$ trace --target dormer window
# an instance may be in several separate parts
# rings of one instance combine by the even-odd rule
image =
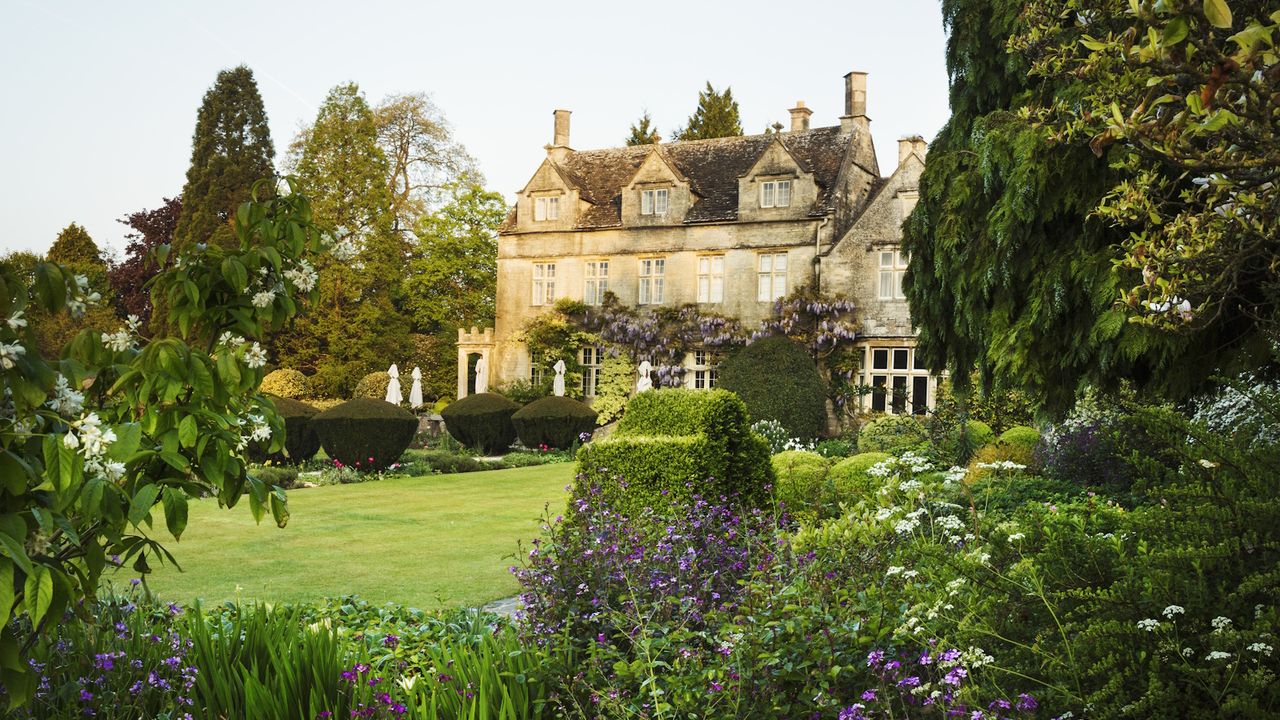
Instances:
[[[535,198],[534,213],[534,220],[538,222],[557,220],[559,216],[559,197],[539,197]]]
[[[640,215],[662,216],[667,213],[669,201],[669,189],[651,189],[641,191],[641,202]]]
[[[765,181],[760,184],[760,208],[789,207],[791,200],[792,180],[779,180],[777,181]]]

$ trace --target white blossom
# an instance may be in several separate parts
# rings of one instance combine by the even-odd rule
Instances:
[[[1162,614],[1167,618],[1171,619],[1176,615],[1181,614],[1185,614],[1185,611],[1183,607],[1178,605],[1169,605],[1164,609]]]
[[[1137,626],[1138,628],[1149,632],[1153,632],[1160,626],[1160,622],[1155,619],[1148,618],[1143,620],[1138,621]]]
[[[1001,460],[988,463],[978,463],[977,468],[997,470],[1018,471],[1026,469],[1025,465],[1006,460]]]
[[[274,290],[263,290],[254,294],[252,301],[253,306],[261,308],[266,307],[273,302],[275,295]]]
[[[1232,622],[1231,619],[1224,616],[1219,616],[1214,618],[1211,622],[1215,634],[1223,632],[1229,628]]]
[[[249,349],[245,353],[245,362],[248,367],[254,369],[259,368],[265,365],[267,360],[266,353],[258,342],[254,341]]]
[[[7,318],[6,323],[11,330],[16,331],[27,326],[28,322],[23,316],[23,311],[17,311]]]
[[[90,413],[80,420],[72,423],[73,427],[77,428],[79,432],[79,442],[83,449],[83,453],[86,458],[97,458],[102,456],[110,444],[116,440],[115,432],[109,428],[104,430],[101,425],[101,421],[96,413]]]
[[[135,314],[129,314],[126,319],[126,326],[130,333],[137,333],[141,324],[141,318]]]
[[[904,518],[896,523],[894,527],[895,531],[900,534],[907,534],[912,532],[919,527],[919,521],[913,518]]]
[[[1255,642],[1248,646],[1246,649],[1251,652],[1262,654],[1268,657],[1272,655],[1274,648],[1268,644],[1260,642]]]
[[[110,349],[115,352],[124,352],[132,348],[133,344],[130,334],[126,328],[121,328],[120,330],[103,336],[104,343]]]
[[[318,275],[314,269],[306,260],[302,260],[296,268],[292,268],[284,272],[285,277],[296,287],[304,292],[309,292],[314,288],[318,279]]]
[[[1199,464],[1203,467],[1207,469],[1211,469],[1217,467],[1217,464],[1207,459],[1199,459]]]
[[[1011,542],[1019,541],[1025,538],[1025,534],[1022,532],[1017,532],[1009,535],[1007,539]]]
[[[0,343],[0,366],[4,369],[12,369],[15,365],[19,357],[25,354],[26,350],[23,346],[15,342],[11,344]]]
[[[234,348],[238,348],[246,342],[245,338],[227,331],[222,333],[217,344]]]
[[[1209,661],[1224,660],[1228,659],[1232,656],[1231,653],[1220,651],[1212,651],[1204,658]]]
[[[885,573],[886,577],[891,577],[902,573],[905,568],[898,566],[890,566]]]
[[[74,390],[65,376],[59,374],[55,384],[53,397],[46,403],[49,407],[63,417],[69,419],[82,413],[84,398],[83,393]]]

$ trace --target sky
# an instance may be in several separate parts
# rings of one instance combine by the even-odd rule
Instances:
[[[189,2],[178,0],[0,0],[0,78],[6,99],[0,116],[0,250],[46,251],[62,227],[78,221],[105,250],[121,252],[127,228],[116,220],[182,192],[198,106],[219,70],[246,63],[257,75],[279,161],[300,126],[311,121],[331,86],[354,80],[373,104],[390,93],[427,92],[443,112],[456,137],[476,159],[489,187],[512,201],[545,156],[556,107],[572,110],[571,147],[588,149],[621,145],[631,124],[647,109],[664,137],[688,119],[706,82],[734,90],[746,134],[757,134],[777,121],[789,126],[788,109],[801,99],[813,110],[812,126],[835,125],[843,109],[843,75],[852,70],[868,72],[868,113],[883,174],[896,165],[896,139],[917,133],[931,140],[948,116],[943,26],[937,0],[827,0],[800,4],[719,0],[628,2],[557,0],[538,2],[243,1]]]

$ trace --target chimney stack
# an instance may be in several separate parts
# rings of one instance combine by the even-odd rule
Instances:
[[[856,125],[862,126],[864,130],[869,129],[869,120],[866,116],[867,73],[858,71],[854,71],[845,75],[845,112],[841,118],[841,126],[848,131]]]
[[[810,117],[812,114],[812,110],[806,108],[802,100],[798,100],[795,107],[789,110],[791,118],[791,132],[800,132],[808,130],[810,125]]]
[[[898,142],[898,164],[901,165],[910,155],[915,154],[923,163],[927,150],[927,143],[920,135],[914,135],[901,138]]]
[[[554,112],[554,136],[552,146],[566,148],[570,147],[570,117],[571,111],[563,109],[556,109]]]

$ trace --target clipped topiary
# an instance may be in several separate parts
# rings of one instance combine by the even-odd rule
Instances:
[[[309,391],[308,379],[302,372],[292,369],[282,368],[273,371],[265,375],[260,385],[260,392],[277,397],[296,400],[307,396]]]
[[[851,503],[868,496],[879,490],[880,481],[868,475],[867,470],[890,458],[889,454],[882,452],[863,452],[841,460],[831,467],[828,476],[833,486],[837,502]]]
[[[389,373],[385,371],[378,371],[367,374],[358,381],[353,392],[353,398],[371,398],[385,401],[386,394],[390,379]]]
[[[581,402],[567,397],[548,396],[537,400],[516,411],[511,418],[519,439],[526,447],[537,448],[545,445],[553,448],[566,449],[572,447],[582,433],[594,431],[597,414],[592,408]]]
[[[355,398],[314,416],[312,423],[327,454],[342,464],[363,469],[381,469],[397,461],[412,441],[417,431],[418,420],[412,413],[379,399]]]
[[[776,495],[784,510],[803,523],[810,523],[818,517],[824,498],[824,488],[831,462],[816,453],[807,451],[793,450],[779,453],[772,457],[771,462],[776,478]]]
[[[862,427],[858,436],[858,448],[860,452],[892,452],[913,447],[925,441],[929,437],[924,427],[915,417],[907,415],[887,415],[871,421]]]
[[[1013,426],[1000,435],[997,442],[1004,445],[1012,445],[1022,447],[1030,451],[1034,451],[1041,439],[1041,434],[1034,428],[1026,426]]]
[[[271,460],[295,463],[300,463],[310,459],[319,451],[321,442],[311,421],[320,411],[311,405],[284,397],[268,396],[285,425],[285,439],[283,453],[272,456]]]
[[[498,454],[508,450],[517,435],[511,417],[521,406],[496,393],[481,393],[471,395],[451,403],[441,411],[446,430],[462,444],[489,454]]]
[[[819,436],[826,427],[826,389],[814,363],[805,348],[785,337],[775,336],[756,341],[734,353],[718,366],[718,387],[734,392],[744,401],[752,421],[775,420],[781,423],[791,437],[807,440]]]

